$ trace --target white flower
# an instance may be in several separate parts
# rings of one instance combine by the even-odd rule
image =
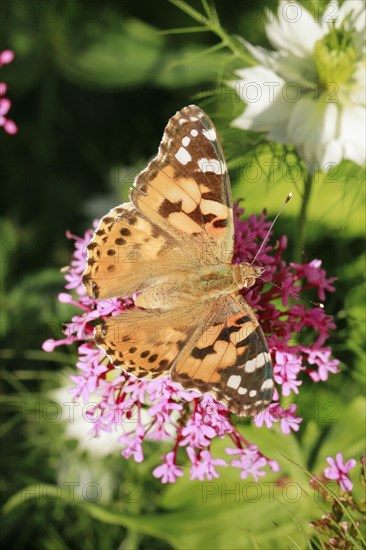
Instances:
[[[265,132],[268,138],[280,142],[294,145],[311,170],[326,169],[345,158],[361,165],[365,163],[366,145],[365,140],[366,130],[365,103],[366,93],[364,37],[366,14],[364,0],[347,0],[339,7],[337,1],[331,1],[318,22],[303,6],[294,1],[289,2],[280,0],[277,17],[268,12],[267,35],[276,52],[244,43],[260,65],[239,70],[237,74],[241,80],[232,83],[241,99],[247,103],[245,110],[232,124],[239,128]]]

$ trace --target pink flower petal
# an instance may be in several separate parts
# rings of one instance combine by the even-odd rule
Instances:
[[[348,477],[345,476],[341,478],[340,483],[340,487],[341,487],[343,491],[347,492],[351,491],[353,487],[353,483],[352,482]]]
[[[1,116],[5,116],[8,112],[11,106],[11,102],[9,99],[5,98],[1,98],[0,101],[0,114]]]
[[[8,134],[13,135],[17,133],[18,132],[18,128],[14,121],[7,119],[4,125],[3,124],[4,129]]]
[[[14,52],[11,50],[5,50],[0,53],[0,65],[3,64],[8,64],[12,62],[14,58]]]

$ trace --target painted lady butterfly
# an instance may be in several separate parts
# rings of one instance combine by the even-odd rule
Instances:
[[[108,319],[95,329],[96,344],[105,350],[113,364],[140,378],[155,378],[170,375],[171,379],[184,387],[211,394],[237,415],[255,415],[271,402],[274,387],[271,360],[264,335],[252,310],[239,291],[252,286],[263,269],[245,263],[232,265],[234,237],[232,201],[229,177],[221,145],[212,121],[200,108],[192,105],[184,108],[171,118],[165,130],[158,154],[136,179],[130,195],[131,201],[113,209],[101,221],[88,247],[88,258],[83,280],[90,297],[103,299],[140,292],[135,302],[139,308]]]

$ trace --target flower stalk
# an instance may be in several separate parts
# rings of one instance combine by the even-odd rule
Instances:
[[[304,181],[304,191],[302,197],[302,201],[297,224],[297,232],[298,236],[297,241],[297,246],[299,254],[301,255],[304,249],[305,242],[306,236],[306,228],[308,211],[312,190],[314,180],[314,176],[310,171]]]

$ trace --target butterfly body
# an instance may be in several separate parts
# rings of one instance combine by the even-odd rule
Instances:
[[[244,288],[248,288],[254,284],[255,280],[262,272],[261,268],[254,267],[246,263],[240,264],[221,264],[211,267],[202,267],[193,272],[180,273],[164,277],[156,281],[139,295],[135,301],[137,306],[148,309],[161,309],[165,310],[178,307],[182,307],[188,302],[204,301],[209,303],[221,296],[231,294]]]
[[[201,109],[191,104],[171,118],[165,130],[158,154],[137,178],[131,191],[131,201],[115,208],[102,218],[88,247],[87,267],[83,279],[88,294],[95,299],[138,294],[135,300],[136,308],[108,318],[95,328],[95,342],[106,351],[113,365],[141,378],[157,378],[170,375],[171,379],[185,387],[211,394],[236,414],[249,416],[258,413],[271,402],[274,388],[271,359],[265,338],[254,313],[239,291],[253,285],[264,269],[247,263],[233,264],[234,230],[230,182],[222,149],[213,123]]]

